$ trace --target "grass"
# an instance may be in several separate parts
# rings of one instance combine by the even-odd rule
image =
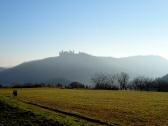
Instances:
[[[143,126],[147,125],[154,126],[168,126],[168,93],[156,92],[149,92],[127,91],[117,91],[95,90],[81,90],[67,89],[45,88],[33,88],[31,89],[18,89],[18,99],[29,101],[35,103],[52,108],[62,110],[67,112],[76,113],[90,118],[94,118],[100,120],[110,123],[113,123],[121,125],[130,125]],[[10,95],[13,89],[0,89],[0,95]]]
[[[60,122],[56,122],[52,120],[47,120],[47,119],[40,116],[35,116],[35,114],[29,111],[22,110],[17,108],[4,103],[5,102],[0,101],[0,126],[28,126],[28,125],[31,126],[50,126],[54,125],[56,126],[60,126],[62,125],[58,123]]]
[[[85,120],[84,120],[77,118],[72,117],[62,114],[51,111],[47,109],[44,109],[40,107],[28,104],[21,102],[16,98],[12,97],[7,97],[0,95],[0,126],[9,126],[13,125],[18,126],[95,126],[95,125],[99,126],[99,124],[88,122]]]

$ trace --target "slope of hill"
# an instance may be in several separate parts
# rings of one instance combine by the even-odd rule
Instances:
[[[27,62],[6,70],[0,72],[0,83],[3,84],[8,84],[14,82],[18,83],[35,82],[45,82],[49,80],[53,80],[59,78],[64,78],[71,81],[79,81],[88,84],[90,84],[90,78],[95,75],[93,74],[100,73],[110,73],[112,74],[118,72],[127,72],[129,73],[131,77],[139,75],[143,75],[151,77],[155,77],[162,76],[168,73],[168,62],[166,59],[156,56],[139,56],[123,58],[101,57],[92,56],[84,53],[81,53],[77,54],[69,54],[61,55],[57,57],[53,57],[35,61]]]
[[[168,74],[167,74],[161,78],[163,80],[168,82]]]

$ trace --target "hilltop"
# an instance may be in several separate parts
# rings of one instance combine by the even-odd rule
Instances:
[[[158,56],[137,56],[121,58],[106,57],[102,57],[94,56],[84,53],[78,52],[80,53],[75,53],[71,51],[72,52],[60,52],[59,56],[42,59],[23,63],[14,67],[4,70],[0,72],[0,83],[3,84],[9,84],[13,82],[19,83],[36,82],[44,82],[52,80],[63,79],[70,81],[81,81],[79,82],[90,84],[90,78],[96,74],[99,73],[107,73],[111,74],[119,72],[126,72],[130,74],[130,77],[134,77],[139,75],[143,75],[149,77],[160,77],[166,75],[168,72],[168,60]]]

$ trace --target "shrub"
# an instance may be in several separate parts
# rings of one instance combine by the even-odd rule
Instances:
[[[17,96],[17,90],[13,90],[13,96]]]
[[[85,85],[79,82],[73,82],[69,84],[68,87],[69,88],[85,88]]]

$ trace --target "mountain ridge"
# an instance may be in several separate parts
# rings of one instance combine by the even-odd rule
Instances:
[[[64,78],[71,81],[79,81],[83,83],[90,84],[90,79],[97,73],[107,73],[111,74],[119,72],[125,72],[129,73],[131,77],[142,75],[150,77],[159,77],[167,74],[168,72],[168,60],[158,56],[136,56],[120,58],[107,57],[103,57],[93,56],[85,53],[71,54],[66,53],[59,56],[46,58],[45,59],[35,60],[27,62],[25,62],[16,66],[0,72],[0,84],[9,84],[15,82],[15,83],[40,82],[46,82],[47,80],[60,78]]]

